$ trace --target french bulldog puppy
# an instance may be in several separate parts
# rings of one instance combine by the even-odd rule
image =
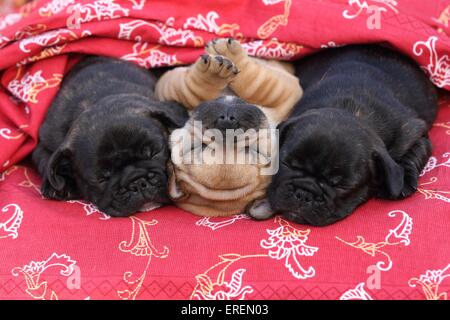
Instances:
[[[302,60],[296,66],[296,74],[300,79],[305,92],[302,100],[298,103],[289,119],[280,125],[280,168],[268,189],[268,196],[272,211],[280,213],[287,219],[299,223],[320,226],[328,225],[346,217],[360,205],[372,197],[387,199],[403,199],[414,193],[417,188],[419,175],[431,153],[431,144],[427,135],[437,112],[437,93],[434,86],[419,67],[407,58],[385,47],[373,45],[361,45],[326,50]]]
[[[88,57],[73,67],[64,80],[59,91],[50,108],[39,133],[39,142],[32,155],[32,159],[43,179],[41,193],[45,198],[61,200],[82,199],[92,202],[102,211],[112,216],[127,216],[140,211],[146,211],[169,202],[168,191],[168,179],[166,168],[170,155],[168,140],[170,130],[184,125],[188,118],[187,112],[182,106],[174,102],[161,102],[154,98],[153,94],[156,78],[148,71],[124,61],[102,57]]]
[[[158,82],[155,91],[157,97],[163,101],[172,100],[179,102],[191,111],[189,120],[181,131],[171,134],[172,172],[169,184],[169,194],[176,205],[195,214],[205,216],[226,216],[250,211],[264,199],[266,189],[271,179],[272,159],[276,158],[274,137],[269,129],[274,129],[279,122],[286,119],[293,106],[301,98],[302,92],[298,79],[293,75],[293,68],[289,64],[272,61],[265,61],[249,57],[240,44],[232,39],[218,39],[207,44],[206,49],[207,54],[201,56],[192,66],[175,68],[162,76]],[[231,150],[225,147],[226,132],[230,130],[237,130],[241,133],[231,138],[237,142]],[[231,155],[247,161],[217,161],[217,152],[227,158]],[[209,139],[208,134],[211,130],[222,135],[223,139]],[[201,161],[185,161],[191,156]],[[196,131],[196,123],[201,123],[201,128]],[[252,130],[255,134],[246,134]],[[186,137],[192,138],[186,143]]]

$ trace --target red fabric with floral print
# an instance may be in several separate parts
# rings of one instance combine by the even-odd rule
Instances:
[[[437,86],[448,90],[450,86],[450,41],[449,37],[450,1],[338,0],[263,0],[199,2],[194,0],[174,1],[152,0],[49,0],[32,2],[16,12],[0,18],[0,298],[58,299],[190,299],[446,299],[450,288],[450,253],[448,239],[450,228],[450,102],[446,96],[442,98],[438,118],[431,133],[434,153],[422,175],[418,192],[409,199],[396,202],[373,200],[362,206],[350,218],[325,228],[314,228],[293,224],[277,218],[264,222],[255,222],[241,215],[229,218],[215,219],[201,218],[170,206],[128,218],[109,219],[90,205],[80,202],[61,202],[42,200],[39,191],[40,178],[27,163],[18,164],[35,146],[38,129],[65,73],[81,54],[106,55],[132,61],[146,68],[191,63],[199,56],[206,41],[218,37],[234,37],[240,40],[251,55],[267,58],[292,60],[326,47],[356,43],[386,42],[416,60]]]

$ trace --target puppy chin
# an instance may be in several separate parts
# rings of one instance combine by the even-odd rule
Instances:
[[[299,224],[303,224],[315,226],[325,226],[336,222],[344,218],[352,212],[350,211],[346,213],[341,213],[336,216],[330,216],[330,212],[315,212],[301,211],[299,212],[283,212],[282,214],[286,219],[294,222]]]
[[[153,201],[146,203],[139,207],[139,209],[132,210],[116,209],[118,208],[109,207],[102,209],[101,210],[101,211],[110,216],[115,217],[128,217],[138,212],[149,212],[158,208],[162,206],[163,204],[159,202]]]
[[[296,198],[295,194],[303,194],[303,189],[299,186],[295,189],[293,189],[288,180],[276,188],[269,190],[269,200],[273,210],[274,211],[281,214],[287,219],[296,223],[317,226],[326,226],[344,218],[350,214],[354,207],[343,204],[338,205],[339,199],[335,198],[331,199],[332,198],[317,202],[312,194],[309,198],[305,197],[301,199]],[[323,200],[322,197],[316,197]]]
[[[134,212],[132,211],[128,211],[118,210],[112,207],[107,207],[105,208],[99,208],[100,211],[112,217],[128,217],[134,214]]]
[[[145,197],[140,197],[143,198],[139,200],[133,199],[129,201],[118,201],[118,199],[104,198],[98,204],[96,201],[91,201],[98,206],[99,210],[108,215],[115,217],[128,217],[139,212],[149,212],[158,208],[170,202],[165,188],[161,188],[156,190],[153,196]]]
[[[273,207],[274,211],[281,213],[286,219],[296,223],[317,226],[326,226],[334,223],[347,217],[360,205],[365,202],[369,198],[362,198],[355,197],[350,200],[342,203],[342,199],[335,199],[334,204],[329,206],[320,204],[310,203],[305,203],[294,201],[291,199],[285,199],[285,201],[281,202],[274,201]]]

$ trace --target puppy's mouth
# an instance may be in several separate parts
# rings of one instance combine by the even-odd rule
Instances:
[[[105,213],[113,217],[126,217],[130,216],[139,212],[149,212],[159,208],[162,206],[164,201],[150,201],[144,202],[142,206],[136,203],[129,203],[123,202],[119,203],[115,200],[112,200],[109,206],[101,210]],[[143,201],[138,201],[141,202]]]
[[[126,217],[139,212],[147,212],[158,208],[169,201],[167,193],[167,179],[164,173],[160,172],[153,172],[147,169],[128,168],[130,169],[124,169],[122,176],[110,181],[109,186],[104,191],[101,199],[98,205],[99,209],[111,216],[118,217]]]
[[[301,199],[296,198],[291,194],[282,203],[278,202],[278,208],[274,205],[274,210],[283,215],[286,219],[296,223],[317,226],[327,226],[341,220],[353,212],[357,205],[350,206],[348,202],[345,206],[340,197],[330,197],[326,196],[320,197],[315,197],[303,189],[297,189],[297,195],[301,195]],[[286,191],[280,190],[281,194]]]
[[[335,214],[336,209],[336,193],[330,187],[317,183],[315,179],[308,177],[304,177],[286,181],[270,195],[273,210],[283,215],[286,219],[300,224],[304,224],[316,226],[323,226],[335,222],[337,219]]]

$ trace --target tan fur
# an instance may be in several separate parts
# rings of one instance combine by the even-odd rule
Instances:
[[[198,155],[203,157],[206,163],[200,164],[189,164],[181,163],[171,166],[172,171],[170,176],[169,187],[169,193],[171,197],[175,202],[177,206],[198,215],[207,216],[227,216],[235,214],[242,213],[246,206],[253,201],[264,197],[266,189],[271,180],[271,175],[260,175],[260,170],[266,166],[259,164],[208,164],[208,151],[199,151]],[[184,128],[192,139],[201,139],[201,136],[195,137],[191,119]],[[177,141],[171,137],[171,148],[175,153],[175,150],[182,150],[181,145],[182,141]],[[265,137],[261,137],[258,145],[269,144],[271,141],[265,141]],[[246,151],[235,149],[236,154],[243,156]],[[186,156],[186,151],[181,153]]]
[[[238,42],[225,39],[220,39],[209,43],[205,48],[210,57],[202,56],[192,66],[176,68],[164,74],[157,83],[155,92],[157,97],[163,101],[174,100],[184,105],[187,109],[191,110],[198,106],[201,102],[218,98],[226,88],[230,89],[238,96],[250,103],[257,105],[265,114],[268,120],[267,127],[272,127],[287,118],[292,108],[301,97],[303,93],[298,80],[293,74],[293,68],[290,64],[276,61],[267,61],[249,57],[245,51]],[[254,201],[265,197],[265,191],[271,180],[271,176],[260,174],[261,165],[253,164],[181,164],[173,165],[169,185],[170,194],[177,206],[198,215],[207,216],[226,216],[241,213]],[[185,127],[193,137],[193,127],[191,121]],[[216,56],[220,56],[224,58],[223,64],[217,61]],[[171,140],[172,149],[180,142]]]

